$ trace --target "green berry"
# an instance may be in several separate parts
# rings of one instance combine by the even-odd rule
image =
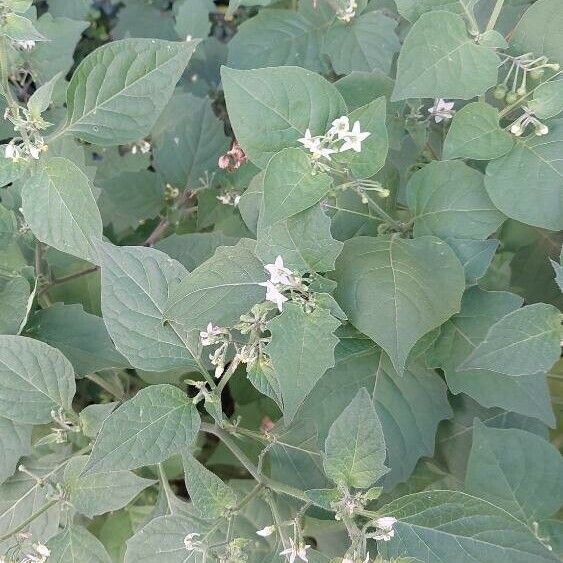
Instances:
[[[517,101],[518,97],[518,95],[514,92],[511,91],[507,93],[505,99],[506,103],[511,104]]]
[[[539,68],[531,70],[530,75],[532,79],[537,80],[543,76],[544,72],[545,72],[543,68]]]
[[[493,94],[494,98],[500,100],[504,98],[506,94],[506,87],[503,85],[499,85],[494,89]]]
[[[526,93],[526,89],[523,85],[516,90],[517,95],[520,96],[524,96]]]

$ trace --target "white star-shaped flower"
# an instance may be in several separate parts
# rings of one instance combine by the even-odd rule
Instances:
[[[189,533],[184,539],[184,543],[185,549],[189,551],[193,551],[196,547],[197,541],[193,542],[194,538],[198,537],[201,535],[198,533]]]
[[[352,130],[343,136],[344,142],[340,149],[340,153],[351,149],[357,152],[361,152],[361,143],[372,134],[369,132],[361,132],[360,127],[360,122],[356,121],[353,126]]]
[[[268,526],[267,526],[262,529],[257,531],[256,534],[262,537],[267,537],[274,533],[276,528],[272,525]]]
[[[428,109],[428,111],[434,119],[436,123],[438,123],[445,119],[447,120],[452,118],[454,113],[453,109],[454,105],[454,102],[447,102],[443,99],[437,99],[432,107]]]
[[[338,139],[343,139],[345,135],[349,132],[349,118],[346,116],[342,116],[332,122],[332,126],[329,130],[327,135],[331,136],[337,135]]]
[[[277,256],[274,263],[265,265],[264,267],[270,275],[270,281],[274,284],[292,285],[293,281],[293,275],[291,270],[285,267],[284,268],[283,260],[281,256]]]
[[[320,142],[317,136],[312,136],[311,133],[310,129],[307,129],[303,138],[298,138],[298,142],[302,144],[307,148],[311,150],[312,147],[316,144]]]
[[[373,536],[375,540],[384,541],[388,541],[393,538],[395,534],[395,530],[392,528],[397,521],[397,519],[393,517],[381,517],[375,520],[375,525],[377,529]]]
[[[261,286],[266,287],[266,300],[270,301],[276,304],[280,312],[282,312],[284,302],[288,301],[288,298],[283,295],[271,281],[267,281],[257,284]]]
[[[294,563],[295,559],[298,558],[303,561],[308,562],[306,550],[310,548],[310,545],[297,544],[297,546],[290,537],[290,547],[282,551],[279,555],[286,556],[286,557],[290,563]]]

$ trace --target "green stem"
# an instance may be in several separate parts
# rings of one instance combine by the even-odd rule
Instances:
[[[485,30],[488,31],[494,29],[504,3],[504,0],[496,0],[496,2],[493,9]]]
[[[469,32],[475,36],[479,34],[479,30],[478,25],[473,12],[465,3],[465,0],[459,0],[468,21],[469,27]]]
[[[5,541],[25,528],[32,522],[41,515],[55,505],[61,500],[59,499],[52,499],[45,504],[36,511],[34,512],[26,519],[17,526],[4,534],[0,536],[0,542]]]
[[[165,495],[170,513],[172,514],[174,513],[173,506],[170,499],[173,498],[173,494],[169,484],[168,479],[165,473],[164,468],[162,463],[158,463],[157,468],[159,483]]]
[[[99,270],[99,266],[94,266],[89,268],[88,268],[53,280],[39,292],[38,296],[42,295],[48,291],[54,286],[59,285],[64,283],[95,272]]]
[[[405,227],[394,219],[377,204],[371,197],[364,193],[364,194],[368,201],[368,206],[376,213],[386,222],[394,228],[400,232],[405,232]]]
[[[123,400],[123,392],[119,389],[111,384],[107,381],[100,375],[95,373],[85,375],[85,378],[91,381],[99,386],[119,401]]]

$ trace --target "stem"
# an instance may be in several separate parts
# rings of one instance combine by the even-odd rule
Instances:
[[[12,107],[16,107],[19,106],[13,95],[9,85],[8,53],[8,40],[6,36],[2,36],[0,39],[0,63],[1,81],[3,93],[8,105]]]
[[[124,398],[122,391],[109,383],[101,376],[95,373],[85,375],[85,378],[91,381],[99,386],[111,395],[120,401]]]
[[[504,0],[496,0],[496,2],[493,9],[489,20],[486,26],[485,32],[494,29],[504,3]]]
[[[50,290],[54,286],[59,285],[72,280],[95,272],[99,270],[99,266],[93,266],[93,267],[71,274],[53,280],[38,293],[38,296],[42,296],[46,292]]]
[[[167,504],[170,512],[172,515],[174,512],[172,504],[170,500],[173,496],[172,490],[171,489],[162,463],[157,463],[157,469],[159,481],[160,486],[161,486],[167,500]]]
[[[52,499],[45,504],[36,511],[34,512],[26,519],[17,526],[4,534],[0,538],[1,543],[22,530],[37,518],[52,507],[58,503],[60,499]]]
[[[386,222],[398,231],[403,232],[405,231],[404,225],[398,222],[394,219],[377,204],[371,197],[364,193],[364,194],[368,201],[368,206],[382,218]]]
[[[467,7],[464,0],[459,0],[468,21],[469,27],[469,32],[473,35],[479,35],[479,30],[478,25],[472,10]]]

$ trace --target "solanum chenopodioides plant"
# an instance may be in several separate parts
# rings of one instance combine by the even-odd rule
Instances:
[[[217,8],[204,0],[146,3],[129,0],[119,9],[50,4],[40,16],[28,0],[1,0],[0,55],[6,130],[0,169],[0,554],[1,561],[95,561],[295,560],[547,563],[558,560],[563,471],[559,452],[546,440],[548,427],[556,426],[546,374],[560,378],[561,226],[561,47],[548,30],[562,19],[557,0],[541,0],[517,7],[504,2],[453,2],[434,7],[427,2],[303,1],[248,11],[233,0],[227,14],[237,13],[234,39]],[[102,26],[116,38],[87,54],[71,73],[74,32]]]

